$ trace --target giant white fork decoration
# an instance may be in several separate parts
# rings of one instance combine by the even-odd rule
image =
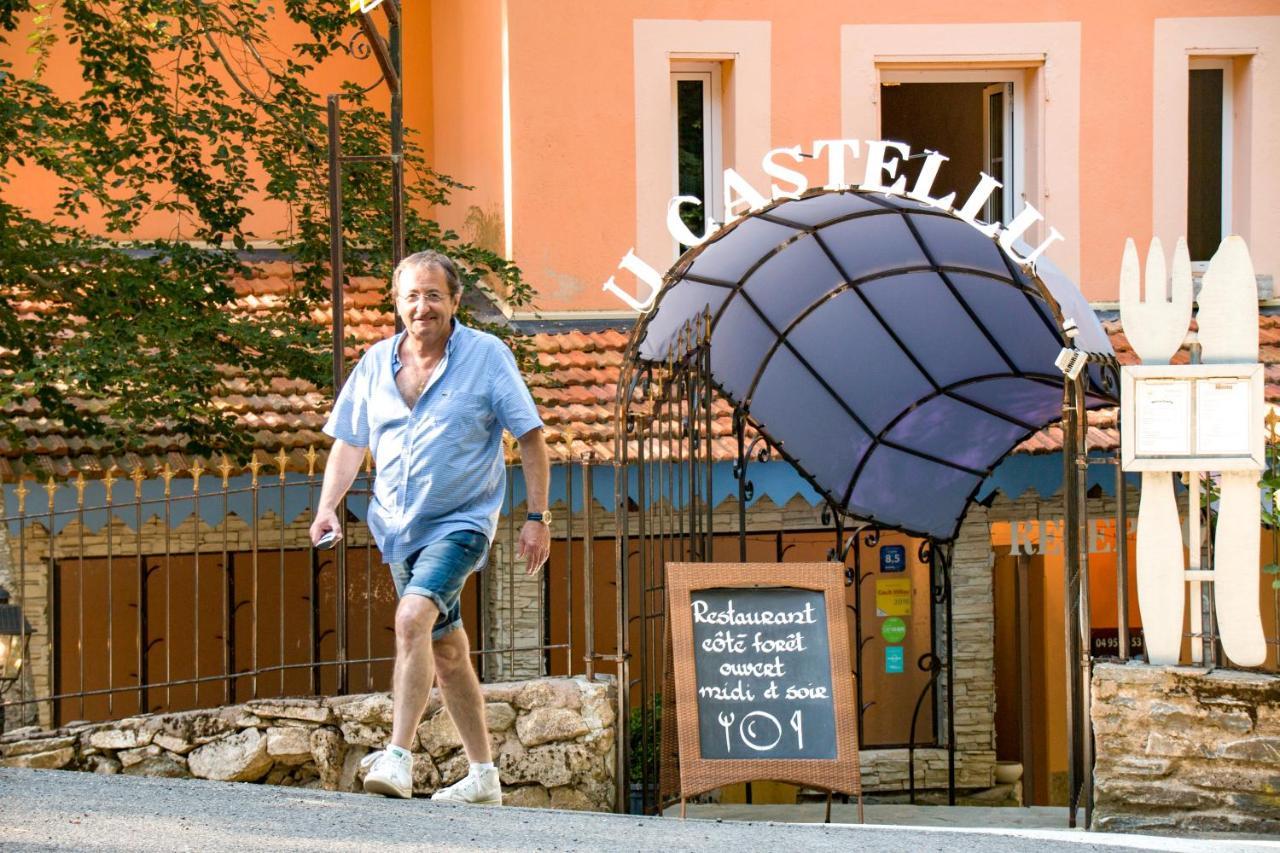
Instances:
[[[1184,562],[1179,516],[1170,471],[1143,471],[1138,520],[1136,558],[1138,596],[1147,653],[1151,664],[1178,664],[1180,654],[1185,597]],[[1168,364],[1186,337],[1192,310],[1192,286],[1189,256],[1185,240],[1179,240],[1175,250],[1172,289],[1167,278],[1163,250],[1159,240],[1153,238],[1147,258],[1145,282],[1140,279],[1139,258],[1132,238],[1125,245],[1120,276],[1120,304],[1123,329],[1130,344],[1144,364]]]
[[[1261,505],[1257,470],[1223,471],[1215,541],[1213,579],[1218,630],[1225,655],[1237,665],[1254,666],[1264,664],[1267,650],[1259,606]],[[1258,362],[1258,314],[1256,280],[1246,243],[1238,236],[1227,236],[1213,257],[1204,276],[1197,315],[1203,363],[1250,364]]]

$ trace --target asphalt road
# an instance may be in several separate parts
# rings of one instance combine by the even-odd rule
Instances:
[[[1001,834],[978,831],[668,819],[513,808],[490,808],[438,805],[425,800],[402,801],[370,796],[255,785],[0,768],[0,851],[85,850],[158,851],[189,850],[251,850],[310,851],[351,850],[500,850],[771,851],[851,849],[903,853],[958,849],[979,853],[1034,850],[1038,853],[1140,849],[1188,851],[1280,849],[1280,844],[1088,835],[1081,833],[1030,831]]]

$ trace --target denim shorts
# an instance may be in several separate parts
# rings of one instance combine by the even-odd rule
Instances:
[[[429,598],[436,606],[439,613],[432,632],[432,639],[438,639],[462,626],[460,603],[461,593],[469,575],[483,564],[489,545],[488,536],[475,530],[456,531],[412,554],[404,562],[390,563],[392,578],[399,597],[414,594]]]

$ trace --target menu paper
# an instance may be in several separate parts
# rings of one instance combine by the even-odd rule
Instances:
[[[1135,410],[1137,453],[1141,456],[1168,455],[1187,455],[1191,454],[1190,437],[1190,388],[1188,383],[1180,381],[1140,380],[1136,384]]]
[[[1219,455],[1244,455],[1249,453],[1250,425],[1250,383],[1247,379],[1225,378],[1200,380],[1196,382],[1197,423],[1196,428],[1196,446],[1198,454]]]

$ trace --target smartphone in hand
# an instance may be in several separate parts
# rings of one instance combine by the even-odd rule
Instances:
[[[336,545],[337,539],[337,531],[332,529],[322,536],[320,540],[316,543],[314,547],[319,550],[327,550],[331,549]]]

